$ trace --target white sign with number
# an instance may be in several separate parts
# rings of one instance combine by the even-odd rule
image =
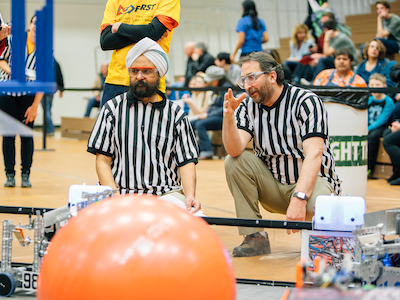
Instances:
[[[25,290],[36,291],[37,289],[37,283],[38,275],[40,274],[33,272],[23,272],[22,277],[22,289]]]

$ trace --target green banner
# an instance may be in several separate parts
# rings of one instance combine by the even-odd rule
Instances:
[[[363,166],[367,165],[367,158],[368,144],[367,135],[363,136],[330,136],[329,140],[335,161],[335,165],[339,167],[344,166]]]

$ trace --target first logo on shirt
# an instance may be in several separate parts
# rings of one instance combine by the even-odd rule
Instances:
[[[145,4],[141,4],[143,5],[139,5],[135,6],[131,5],[125,8],[122,6],[121,5],[119,6],[117,15],[125,14],[129,14],[132,12],[142,11],[146,11],[153,10],[156,4],[147,5]]]

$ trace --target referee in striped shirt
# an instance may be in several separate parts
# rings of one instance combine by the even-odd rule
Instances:
[[[300,221],[311,220],[314,213],[315,198],[320,195],[340,194],[340,182],[335,171],[335,164],[328,140],[327,114],[321,99],[310,91],[284,83],[284,74],[281,65],[276,62],[271,55],[264,52],[255,52],[240,59],[241,77],[238,81],[239,86],[245,89],[250,98],[246,98],[245,92],[236,99],[230,90],[226,93],[224,104],[223,137],[225,147],[229,155],[225,161],[225,166],[227,181],[235,201],[236,213],[239,218],[261,218],[258,201],[269,212],[285,214],[287,220],[296,220]],[[259,228],[239,228],[239,233],[245,236],[244,242],[233,250],[233,256],[253,256],[270,253],[270,247],[267,233]],[[254,154],[243,150],[253,137]]]
[[[196,178],[195,167],[198,155],[198,148],[192,128],[183,110],[177,105],[166,99],[164,94],[158,90],[160,78],[164,76],[168,69],[168,57],[162,48],[155,42],[148,38],[144,38],[133,46],[126,56],[126,63],[130,76],[130,88],[127,92],[108,101],[101,110],[88,142],[88,152],[96,154],[96,168],[100,183],[119,190],[120,194],[153,194],[159,196],[169,194],[185,202],[187,209],[194,213],[199,210],[201,205],[195,198]]]

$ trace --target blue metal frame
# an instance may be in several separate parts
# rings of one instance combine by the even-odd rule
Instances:
[[[26,9],[25,4],[25,0],[12,0],[12,38],[11,43],[12,55],[11,59],[12,79],[7,81],[0,82],[0,90],[8,92],[27,92],[31,93],[42,92],[50,94],[56,92],[57,88],[55,77],[53,51],[53,0],[46,0],[46,4],[43,9],[36,12],[37,21],[36,36],[36,82],[27,82],[25,72],[25,55],[26,43],[25,20]]]

